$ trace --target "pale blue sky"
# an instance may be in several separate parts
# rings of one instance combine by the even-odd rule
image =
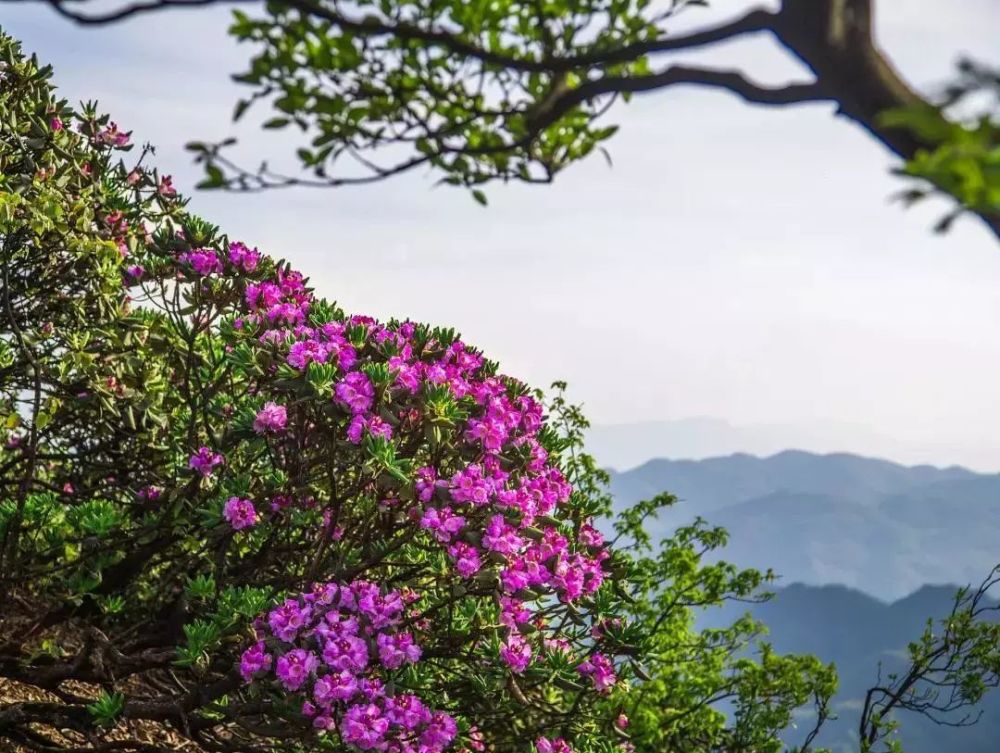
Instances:
[[[928,232],[943,205],[905,211],[888,199],[902,185],[888,175],[891,159],[879,145],[823,104],[780,110],[749,107],[723,93],[679,89],[642,97],[612,112],[623,129],[610,143],[614,168],[598,157],[575,167],[550,187],[493,187],[487,210],[456,190],[431,188],[433,177],[418,173],[368,188],[285,191],[260,195],[194,193],[192,207],[233,234],[289,260],[309,274],[317,288],[352,311],[416,318],[455,326],[514,374],[540,386],[564,377],[596,423],[614,423],[712,416],[740,425],[768,425],[791,445],[863,451],[910,461],[956,462],[1000,471],[1000,246],[973,220],[961,220],[944,239]],[[2,4],[0,25],[56,67],[56,81],[71,100],[97,98],[122,126],[159,145],[157,162],[188,194],[197,176],[182,143],[237,133],[252,154],[283,154],[274,138],[228,122],[238,89],[228,79],[247,55],[224,36],[228,13],[220,9],[151,15],[98,31],[73,27],[41,6]],[[881,0],[878,17],[879,38],[907,79],[925,90],[947,78],[960,51],[996,61],[1000,8],[995,0]],[[804,74],[766,37],[726,45],[712,62],[741,65],[761,80],[775,83]],[[738,12],[746,4],[719,1],[705,19]]]

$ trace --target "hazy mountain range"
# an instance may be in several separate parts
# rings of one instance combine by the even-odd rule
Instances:
[[[1000,471],[1000,434],[983,435],[971,432],[966,426],[960,434],[948,434],[940,429],[922,436],[913,430],[903,439],[856,423],[813,420],[798,423],[738,424],[714,417],[693,417],[676,420],[597,425],[588,430],[586,438],[588,451],[596,457],[601,465],[621,470],[631,468],[658,457],[681,459],[702,459],[744,452],[760,456],[771,455],[791,447],[817,453],[829,453],[848,448],[859,455],[888,458],[906,464],[933,463],[939,465],[957,464],[985,472]]]
[[[880,662],[884,676],[905,666],[905,646],[908,641],[919,637],[927,619],[944,617],[950,611],[955,589],[947,586],[927,586],[896,602],[885,603],[858,591],[839,586],[807,586],[796,584],[778,591],[771,601],[749,607],[738,605],[710,611],[702,621],[707,625],[720,625],[748,610],[771,628],[768,639],[779,652],[813,654],[836,665],[840,679],[839,690],[833,705],[837,718],[827,723],[816,743],[839,753],[858,753],[857,728],[862,700],[866,689],[875,683]],[[1000,696],[995,692],[986,696],[979,722],[973,726],[958,728],[937,725],[922,717],[911,714],[900,715],[903,749],[907,753],[941,753],[945,751],[960,751],[964,753],[995,753],[1000,745]],[[785,740],[791,745],[801,744],[813,721],[811,712],[805,709],[797,718],[797,729],[790,731]]]
[[[678,525],[700,516],[729,530],[732,539],[720,557],[746,567],[771,568],[787,582],[847,585],[887,601],[902,598],[926,584],[962,584],[979,580],[1000,558],[1000,474],[980,474],[959,467],[905,466],[886,461],[845,454],[818,455],[800,451],[786,451],[764,458],[743,454],[700,460],[653,460],[629,471],[612,473],[611,489],[619,507],[667,490],[681,499],[653,525],[653,534],[666,535]]]
[[[699,460],[651,460],[625,472],[612,472],[611,490],[618,508],[667,490],[680,499],[651,525],[651,534],[662,537],[698,516],[729,529],[730,543],[719,556],[741,566],[775,570],[787,587],[779,588],[773,600],[757,605],[736,604],[705,612],[700,623],[718,626],[749,610],[769,627],[771,644],[780,652],[813,654],[837,666],[841,684],[834,706],[838,719],[829,723],[817,743],[840,753],[858,753],[857,726],[863,693],[875,680],[880,665],[884,675],[905,666],[907,643],[919,636],[928,618],[946,616],[958,584],[979,583],[1000,558],[1000,474],[981,474],[959,467],[911,466],[844,453],[822,455],[803,451],[783,451],[764,458],[742,453]],[[941,727],[919,716],[901,718],[906,753],[994,753],[1000,749],[1000,693],[988,694],[980,723],[968,728]],[[804,710],[786,742],[799,745],[811,726],[810,711]]]

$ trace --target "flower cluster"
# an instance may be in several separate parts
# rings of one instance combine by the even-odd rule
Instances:
[[[414,480],[420,525],[446,552],[460,576],[469,579],[481,570],[485,560],[497,561],[505,594],[519,599],[527,590],[551,591],[568,603],[594,592],[604,580],[602,562],[606,557],[601,536],[590,524],[581,525],[573,541],[552,522],[558,507],[567,501],[572,490],[537,438],[542,424],[542,405],[510,379],[489,374],[482,356],[458,339],[446,344],[429,340],[412,321],[386,326],[369,317],[355,316],[342,321],[307,322],[313,299],[300,274],[279,266],[273,276],[248,282],[244,290],[245,314],[238,319],[240,331],[265,346],[277,347],[288,366],[303,372],[312,362],[336,367],[332,401],[344,411],[344,437],[358,445],[368,436],[391,441],[399,425],[432,418],[426,396],[435,393],[467,407],[468,417],[460,426],[456,438],[467,447],[471,462],[449,469],[429,465],[418,468]],[[201,248],[182,253],[177,259],[201,276],[225,274],[222,258],[229,260],[231,273],[238,277],[257,270],[264,257],[240,243],[231,243],[227,255]],[[257,414],[252,426],[260,435],[286,431],[286,408],[270,401]],[[377,363],[388,367],[391,382],[378,390],[365,366]],[[524,458],[520,464],[510,463],[509,456]]]
[[[482,356],[457,339],[446,346],[420,339],[417,326],[409,321],[389,327],[363,316],[311,326],[305,324],[311,300],[301,287],[301,278],[291,273],[273,281],[249,285],[246,298],[252,310],[244,325],[257,324],[260,340],[278,345],[290,367],[304,371],[310,363],[333,364],[340,375],[333,387],[333,402],[344,411],[346,439],[357,445],[367,436],[391,441],[398,426],[429,416],[425,397],[433,393],[467,406],[470,415],[456,435],[472,460],[459,467],[422,466],[415,472],[415,515],[432,540],[443,548],[460,577],[468,580],[481,571],[486,560],[496,564],[501,584],[514,610],[533,593],[552,592],[568,603],[597,591],[604,579],[602,563],[607,556],[600,534],[589,524],[582,525],[574,542],[552,517],[569,498],[571,488],[538,440],[543,408],[532,396],[519,393],[509,380],[487,374]],[[533,653],[529,640],[514,635],[502,656],[514,671],[524,671]],[[389,369],[391,383],[378,390],[364,365],[381,360]],[[520,465],[510,463],[508,456],[524,458]]]
[[[233,326],[225,328],[225,352],[233,354],[233,365],[253,363],[243,404],[225,408],[247,417],[217,444],[219,453],[204,446],[188,459],[190,467],[222,491],[222,517],[236,532],[267,524],[269,536],[282,536],[289,526],[308,525],[324,542],[319,552],[350,552],[355,536],[392,536],[393,525],[407,527],[406,538],[430,558],[452,592],[485,596],[500,610],[474,649],[481,662],[500,666],[502,672],[535,677],[532,666],[557,653],[565,670],[589,678],[591,695],[607,694],[619,680],[613,658],[603,653],[602,636],[568,638],[558,621],[547,619],[554,604],[573,610],[603,585],[608,554],[600,531],[569,507],[572,490],[545,438],[542,403],[519,382],[496,373],[493,364],[453,334],[407,321],[382,323],[365,316],[346,316],[313,296],[301,274],[236,241],[218,250],[180,240],[165,276],[197,287],[203,300],[214,294]],[[317,730],[336,731],[344,742],[362,750],[429,753],[446,748],[457,734],[456,720],[427,708],[418,696],[387,691],[383,676],[418,661],[421,652],[413,634],[400,629],[404,604],[398,592],[381,593],[378,584],[359,582],[327,586],[283,602],[260,624],[258,640],[242,655],[241,670],[247,681],[263,681],[284,692],[304,694],[302,710]],[[417,615],[407,624],[433,632],[433,620]],[[559,739],[543,742],[555,753],[565,753]],[[352,496],[341,499],[327,479],[336,482]],[[341,454],[331,467],[325,453],[332,448]],[[367,576],[377,582],[382,575],[376,562]],[[310,450],[324,448],[323,461]]]
[[[376,585],[360,579],[348,584],[323,584],[272,609],[257,625],[259,640],[243,653],[239,667],[245,682],[266,677],[285,690],[303,695],[302,712],[316,729],[339,733],[341,741],[362,750],[391,751],[395,753],[439,753],[447,748],[457,735],[457,724],[450,715],[430,709],[415,695],[390,691],[383,679],[384,674],[420,660],[421,651],[411,632],[401,629],[407,601],[399,591],[383,591]]]

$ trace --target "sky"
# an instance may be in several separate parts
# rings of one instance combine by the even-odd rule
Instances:
[[[667,421],[680,428],[707,419],[742,429],[730,450],[755,451],[754,427],[766,427],[767,447],[857,451],[907,462],[955,463],[1000,472],[1000,246],[974,218],[960,220],[943,238],[929,229],[948,208],[943,202],[906,210],[890,199],[904,185],[889,173],[895,162],[878,143],[823,103],[780,109],[749,106],[726,93],[677,88],[636,98],[611,112],[621,131],[608,143],[614,166],[597,157],[568,169],[552,186],[494,186],[485,209],[460,190],[433,187],[434,175],[414,173],[369,187],[285,190],[255,195],[193,191],[200,176],[183,144],[238,135],[245,153],[281,162],[288,144],[229,120],[241,88],[230,81],[251,52],[226,38],[227,10],[170,11],[92,30],[75,27],[40,4],[1,3],[0,26],[56,68],[55,82],[70,100],[97,99],[136,140],[157,144],[156,162],[192,200],[191,209],[308,274],[317,290],[352,312],[411,318],[455,327],[511,374],[541,387],[562,378],[596,425]],[[928,93],[947,79],[962,52],[996,62],[997,0],[961,0],[944,6],[925,0],[884,0],[877,5],[877,38],[906,79]],[[806,73],[765,35],[675,59],[739,67],[766,84],[805,79]],[[680,27],[735,15],[746,3],[718,0],[709,11],[692,12]],[[646,433],[628,461],[665,454]],[[682,437],[668,452],[695,457],[710,452],[695,442],[686,454]]]

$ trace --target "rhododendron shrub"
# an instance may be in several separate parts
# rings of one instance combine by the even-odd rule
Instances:
[[[692,627],[691,594],[708,604],[754,592],[760,576],[699,562],[699,552],[718,543],[701,527],[652,554],[643,549],[642,508],[619,521],[620,547],[609,545],[597,520],[611,511],[602,475],[580,448],[583,418],[558,394],[548,403],[449,329],[349,314],[315,296],[299,271],[187,214],[169,179],[146,165],[147,149],[131,155],[129,132],[88,108],[74,109],[55,99],[46,73],[0,36],[0,227],[3,327],[0,333],[0,399],[4,418],[0,469],[0,744],[31,750],[112,750],[307,751],[610,753],[663,741],[724,740],[729,721],[711,707],[752,675],[736,657],[754,631],[746,626],[700,642]],[[813,685],[796,675],[794,689],[770,705],[747,701],[757,740],[771,740]],[[684,711],[662,726],[649,700]],[[792,675],[773,672],[764,679],[783,689]]]
[[[367,316],[348,315],[312,294],[300,273],[236,241],[192,239],[187,227],[159,234],[140,256],[144,277],[125,283],[137,304],[166,313],[186,347],[178,354],[176,380],[183,380],[188,403],[175,409],[170,446],[176,448],[171,474],[143,480],[158,491],[158,507],[175,510],[185,534],[158,553],[167,568],[184,561],[177,588],[194,572],[203,579],[208,603],[223,584],[249,602],[277,604],[247,623],[220,612],[189,625],[176,661],[206,671],[229,636],[251,636],[239,657],[240,697],[283,706],[312,734],[365,750],[434,751],[477,745],[523,750],[540,733],[555,730],[586,745],[605,744],[604,700],[632,671],[615,663],[629,632],[610,589],[611,554],[592,520],[604,507],[574,493],[559,460],[566,440],[546,424],[539,395],[506,375],[453,332],[406,321],[381,323]],[[191,535],[206,539],[202,558],[184,553]]]
[[[362,750],[526,749],[542,734],[578,740],[582,750],[603,744],[603,704],[614,682],[627,682],[628,670],[587,674],[596,657],[616,657],[618,633],[598,630],[615,618],[616,600],[610,596],[611,555],[591,522],[599,507],[574,493],[559,460],[566,441],[545,423],[540,395],[506,375],[450,330],[348,314],[313,295],[301,273],[185,214],[170,183],[143,164],[145,153],[125,163],[129,133],[93,113],[53,101],[46,76],[4,39],[8,63],[2,70],[5,141],[3,194],[5,439],[2,514],[5,676],[55,695],[0,714],[0,732],[23,745],[85,745],[103,727],[138,719],[162,721],[205,747],[351,747]],[[91,684],[67,692],[64,679]],[[59,731],[33,732],[32,724],[48,724]]]

